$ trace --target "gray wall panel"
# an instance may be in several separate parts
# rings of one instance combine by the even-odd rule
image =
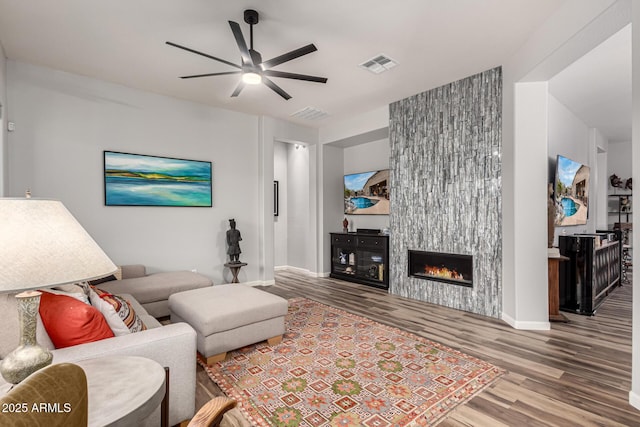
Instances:
[[[502,292],[501,273],[502,268],[501,201],[501,131],[502,73],[499,67],[402,100],[390,105],[391,185],[390,244],[391,273],[390,280],[390,293],[498,318],[501,313]],[[408,277],[408,249],[473,255],[473,288]]]

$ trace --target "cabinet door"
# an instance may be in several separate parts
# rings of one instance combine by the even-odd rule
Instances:
[[[352,275],[356,275],[357,270],[355,242],[355,237],[347,235],[332,235],[332,272],[334,273]]]
[[[385,267],[385,253],[383,248],[376,249],[372,248],[365,248],[359,247],[357,259],[357,269],[358,275],[369,280],[380,282],[384,282],[387,273]]]

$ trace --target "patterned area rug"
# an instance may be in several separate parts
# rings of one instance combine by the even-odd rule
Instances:
[[[204,367],[209,375],[229,397],[236,399],[242,412],[253,425],[286,427],[301,426],[424,426],[437,424],[451,409],[472,397],[502,374],[502,370],[490,364],[439,344],[389,326],[306,299],[289,299],[289,312],[286,318],[286,334],[281,344],[271,347],[264,342],[231,352],[225,361]]]

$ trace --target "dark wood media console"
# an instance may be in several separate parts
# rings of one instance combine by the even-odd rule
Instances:
[[[331,239],[331,270],[330,277],[387,289],[389,285],[389,240],[387,235],[377,234],[345,233],[330,233]]]
[[[561,255],[570,258],[567,262],[560,263],[560,309],[587,315],[593,315],[612,290],[621,283],[621,253],[620,240],[603,239],[602,235],[585,235],[559,236],[559,247]],[[607,234],[613,237],[613,233]]]

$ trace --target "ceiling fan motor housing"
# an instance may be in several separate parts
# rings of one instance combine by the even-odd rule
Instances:
[[[244,11],[244,20],[247,24],[252,25],[256,25],[259,21],[259,15],[257,11],[252,9],[248,9]]]

